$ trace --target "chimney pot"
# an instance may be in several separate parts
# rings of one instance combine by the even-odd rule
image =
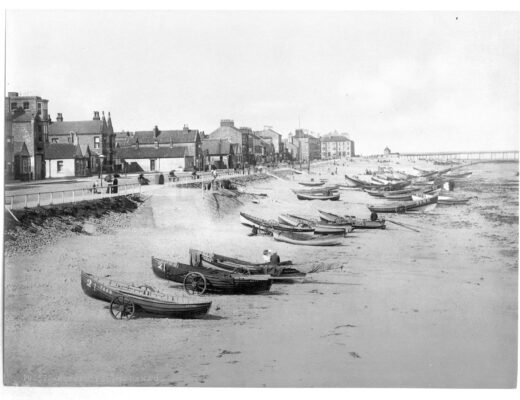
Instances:
[[[56,120],[60,122],[63,122],[63,118],[62,113],[57,113],[57,117]]]
[[[100,120],[99,111],[94,111],[93,121],[94,120]]]

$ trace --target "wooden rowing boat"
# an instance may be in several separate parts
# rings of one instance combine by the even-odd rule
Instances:
[[[297,245],[316,246],[331,246],[338,245],[342,243],[342,241],[338,235],[328,236],[330,235],[324,236],[308,235],[290,232],[283,232],[275,231],[273,235],[275,240]]]
[[[303,280],[306,274],[292,267],[292,262],[288,260],[277,265],[273,265],[269,263],[252,263],[247,261],[207,252],[203,252],[195,249],[190,249],[190,265],[201,266],[210,268],[249,275],[269,275],[274,283],[281,282],[294,282]]]
[[[310,227],[314,229],[314,234],[319,235],[346,235],[354,229],[351,225],[340,225],[325,223],[327,222],[314,221],[291,215],[287,214],[281,214],[278,218],[282,223],[293,226]]]
[[[336,201],[340,199],[340,193],[338,192],[331,192],[328,194],[318,194],[296,193],[298,199],[301,200],[320,200],[324,201],[327,200]]]
[[[274,220],[269,220],[263,219],[240,211],[240,220],[242,224],[250,227],[254,227],[260,230],[267,232],[272,233],[273,230],[295,232],[313,232],[313,228],[305,227],[296,227],[284,224],[279,223]]]
[[[211,301],[198,301],[183,295],[174,295],[162,292],[156,289],[146,285],[137,285],[114,280],[110,278],[97,276],[81,271],[81,285],[84,292],[90,297],[109,302],[111,302],[118,298],[123,298],[128,302],[147,312],[163,316],[176,317],[193,317],[205,314],[208,312],[211,306]]]
[[[310,187],[317,187],[322,186],[327,182],[324,180],[320,180],[322,181],[314,182],[315,181],[307,182],[298,182],[299,185]]]
[[[384,219],[374,221],[366,219],[359,219],[354,216],[341,216],[322,210],[318,210],[321,219],[329,224],[334,225],[340,226],[349,225],[354,229],[385,229],[386,227]]]
[[[437,206],[438,196],[428,196],[428,197],[416,201],[412,200],[412,201],[399,202],[391,204],[379,206],[373,205],[368,205],[369,210],[373,212],[380,213],[396,213],[419,212],[425,212],[433,210]]]
[[[253,294],[270,290],[272,283],[270,276],[266,275],[247,275],[218,270],[201,266],[193,266],[152,257],[152,268],[155,275],[161,278],[184,284],[185,290],[200,294],[207,292],[234,294]]]

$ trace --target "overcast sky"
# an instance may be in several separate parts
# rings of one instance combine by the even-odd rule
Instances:
[[[392,151],[493,150],[518,149],[519,103],[519,15],[514,13],[438,12],[318,12],[144,11],[8,11],[6,35],[6,90],[41,96],[49,100],[49,110],[54,120],[59,111],[68,121],[91,119],[94,110],[111,111],[115,131],[126,130],[179,129],[185,124],[209,133],[218,127],[221,118],[234,119],[237,126],[247,126],[257,130],[268,124],[284,135],[300,127],[324,134],[332,131],[347,132],[356,143],[356,151],[365,155],[379,153],[388,145]]]

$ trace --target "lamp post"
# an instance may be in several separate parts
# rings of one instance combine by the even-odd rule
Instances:
[[[103,186],[102,181],[103,183],[102,176],[103,172],[102,174],[104,160],[105,156],[101,154],[99,157],[100,162],[99,175],[100,183],[100,187],[102,187]]]

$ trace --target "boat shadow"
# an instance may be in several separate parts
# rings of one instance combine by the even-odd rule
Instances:
[[[143,310],[138,310],[136,309],[134,314],[131,319],[179,319],[187,320],[185,319],[194,320],[224,320],[229,318],[212,314],[207,314],[192,316],[170,316],[151,313]],[[110,310],[110,306],[106,306],[105,309]]]

